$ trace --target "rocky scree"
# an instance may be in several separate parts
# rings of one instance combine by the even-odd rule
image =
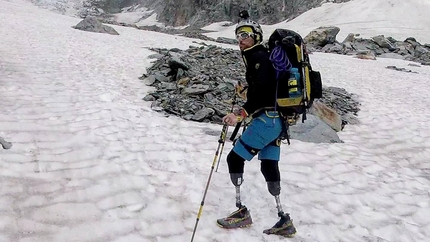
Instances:
[[[190,46],[188,50],[170,49],[150,49],[158,53],[149,57],[155,59],[154,63],[140,79],[144,80],[145,84],[153,87],[156,89],[142,99],[152,102],[151,106],[153,110],[163,112],[169,115],[175,115],[187,120],[202,122],[221,123],[222,117],[231,111],[235,89],[235,85],[239,82],[246,84],[244,77],[245,70],[239,50],[228,49],[204,44],[200,46]],[[360,104],[355,99],[354,95],[341,88],[331,87],[323,87],[323,98],[317,100],[336,110],[342,118],[343,124],[351,123],[357,123],[356,117]],[[237,97],[237,105],[242,105],[244,101]]]

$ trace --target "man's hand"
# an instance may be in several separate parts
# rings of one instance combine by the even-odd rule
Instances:
[[[228,114],[227,115],[223,117],[222,121],[226,124],[232,126],[236,125],[239,121],[240,122],[248,116],[248,113],[242,108],[240,109],[235,111],[235,112]]]
[[[230,113],[225,116],[224,116],[222,120],[223,122],[224,123],[228,125],[232,126],[236,125],[237,122],[239,122],[238,118],[235,113]]]

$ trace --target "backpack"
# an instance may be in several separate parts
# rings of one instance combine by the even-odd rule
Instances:
[[[266,46],[270,52],[270,58],[276,71],[277,83],[277,94],[276,99],[277,105],[277,109],[287,120],[290,125],[294,125],[301,114],[303,123],[306,119],[306,111],[311,107],[314,100],[322,97],[322,84],[320,72],[312,70],[309,60],[309,56],[306,50],[305,44],[301,36],[297,33],[291,30],[285,29],[276,29],[271,35]]]

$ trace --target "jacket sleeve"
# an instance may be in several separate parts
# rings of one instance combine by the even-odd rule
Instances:
[[[249,86],[247,93],[247,102],[241,107],[250,115],[262,107],[260,101],[263,97],[267,95],[271,95],[271,91],[270,88],[271,84],[269,83],[270,79],[269,75],[271,66],[272,65],[267,52],[260,51],[253,54],[248,61],[247,73],[246,75]]]

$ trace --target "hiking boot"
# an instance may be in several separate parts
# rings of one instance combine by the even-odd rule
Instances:
[[[217,221],[218,226],[228,229],[241,228],[250,226],[252,223],[252,219],[250,213],[246,207],[242,206],[241,208],[234,212],[229,215],[228,217],[219,219]]]
[[[272,228],[264,230],[263,233],[268,234],[273,234],[282,236],[287,237],[293,237],[296,233],[297,232],[288,214],[282,214],[280,219]]]

